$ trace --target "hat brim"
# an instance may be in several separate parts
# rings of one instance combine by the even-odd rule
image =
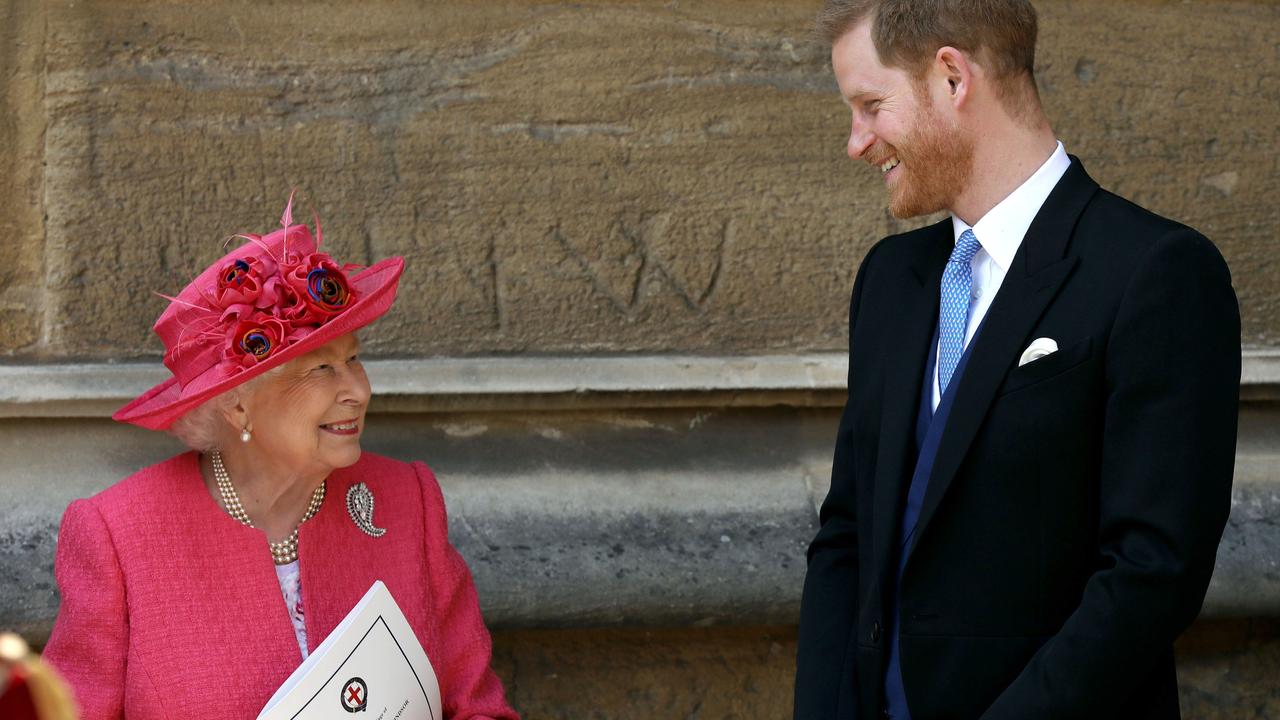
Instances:
[[[114,413],[112,419],[153,430],[166,430],[180,417],[206,401],[270,370],[369,324],[389,310],[394,301],[404,264],[403,257],[390,257],[348,277],[357,297],[349,308],[301,339],[253,366],[229,374],[225,364],[218,365],[181,387],[173,376],[147,391]]]

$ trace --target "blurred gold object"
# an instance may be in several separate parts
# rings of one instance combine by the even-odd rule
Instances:
[[[30,648],[22,638],[13,633],[0,633],[0,698],[7,692],[10,678],[21,677],[26,690],[30,693],[31,700],[39,720],[76,720],[78,714],[70,693],[65,684],[55,671],[30,652]]]

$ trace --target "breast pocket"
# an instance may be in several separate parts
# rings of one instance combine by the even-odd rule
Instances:
[[[1092,353],[1092,338],[1085,339],[1014,369],[1008,373],[999,391],[998,395],[1005,395],[1051,379],[1074,369],[1089,359]]]

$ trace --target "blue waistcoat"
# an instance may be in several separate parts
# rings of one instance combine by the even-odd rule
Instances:
[[[884,681],[884,705],[888,716],[894,720],[911,720],[901,675],[899,633],[899,592],[903,572],[941,437],[949,415],[955,394],[966,367],[970,350],[977,341],[981,326],[977,330],[959,360],[946,390],[942,395],[936,411],[932,407],[932,394],[938,342],[938,330],[936,326],[929,350],[916,424],[915,443],[917,458],[901,517],[896,556],[898,560],[896,577],[892,595],[887,599],[889,654]]]

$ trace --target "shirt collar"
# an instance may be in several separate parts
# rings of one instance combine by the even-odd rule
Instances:
[[[972,229],[984,250],[1003,271],[1007,271],[1030,225],[1053,189],[1072,163],[1059,140],[1053,153],[1026,181],[991,209],[972,227],[952,214],[954,236],[957,241],[965,230]]]

